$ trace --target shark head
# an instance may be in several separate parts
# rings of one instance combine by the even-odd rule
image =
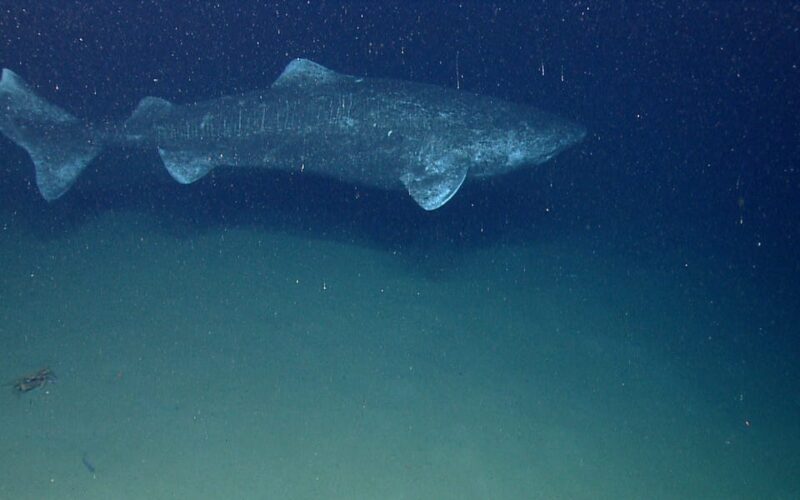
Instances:
[[[546,125],[536,123],[532,124],[526,121],[521,124],[519,134],[522,139],[522,145],[519,152],[513,152],[509,155],[508,162],[514,167],[525,165],[537,165],[545,162],[567,148],[582,141],[586,134],[586,130],[583,126],[564,120],[551,118]]]
[[[485,131],[473,138],[463,149],[471,155],[474,164],[469,175],[477,177],[484,177],[497,175],[528,166],[542,164],[567,148],[581,141],[586,136],[586,129],[580,125],[535,111],[529,116],[524,116]]]

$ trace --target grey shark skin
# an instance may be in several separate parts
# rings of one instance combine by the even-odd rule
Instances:
[[[104,147],[133,143],[157,149],[170,175],[181,183],[192,183],[219,166],[282,169],[333,177],[343,181],[386,189],[405,188],[416,202],[427,211],[439,208],[455,194],[467,177],[480,178],[504,173],[523,166],[541,164],[584,137],[585,128],[541,111],[495,99],[424,84],[342,75],[305,59],[292,60],[269,89],[180,106],[152,96],[144,98],[127,121],[117,125],[91,126],[37,96],[18,75],[4,68],[0,82],[0,131],[28,152],[36,168],[37,185],[44,198],[52,201],[66,192],[84,168]]]

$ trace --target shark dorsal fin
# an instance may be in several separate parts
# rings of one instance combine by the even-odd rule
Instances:
[[[290,86],[312,86],[334,82],[344,76],[319,64],[307,59],[298,58],[291,61],[272,85],[272,88]]]

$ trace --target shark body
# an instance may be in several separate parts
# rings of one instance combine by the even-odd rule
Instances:
[[[542,163],[584,138],[585,128],[542,111],[496,99],[430,85],[386,79],[362,78],[341,74],[303,58],[291,61],[277,80],[266,90],[181,105],[150,96],[143,99],[126,122],[101,126],[88,125],[39,97],[16,73],[4,68],[0,82],[0,131],[28,152],[35,166],[37,185],[44,198],[52,201],[65,193],[86,166],[106,146],[130,144],[157,149],[170,175],[181,183],[192,183],[218,167],[296,170],[384,189],[405,189],[420,206],[429,211],[440,207],[453,197],[467,177],[478,178],[501,174],[521,167]]]

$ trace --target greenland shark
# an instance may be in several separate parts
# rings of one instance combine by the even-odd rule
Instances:
[[[405,189],[424,210],[436,210],[452,198],[467,178],[482,178],[502,174],[524,166],[541,164],[586,136],[584,127],[536,109],[488,97],[431,85],[387,79],[364,78],[341,74],[306,59],[293,59],[269,89],[188,104],[175,104],[160,98],[145,96],[125,122],[92,124],[84,122],[38,96],[16,73],[4,68],[0,80],[0,132],[27,151],[35,167],[37,185],[44,199],[56,200],[69,189],[84,168],[106,147],[137,145],[156,149],[170,175],[181,184],[193,183],[218,167],[279,169],[332,177],[345,182],[387,189]]]

